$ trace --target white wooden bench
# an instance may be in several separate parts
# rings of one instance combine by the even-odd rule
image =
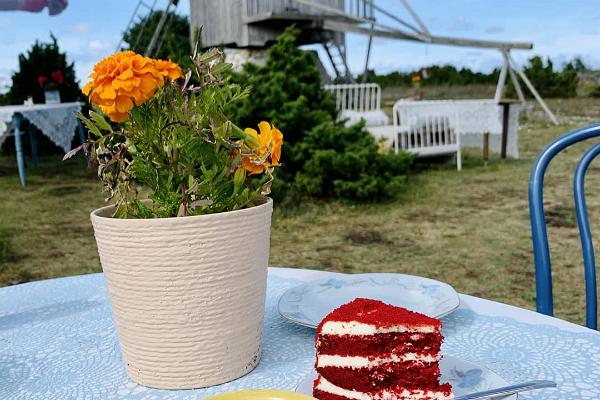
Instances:
[[[456,154],[457,170],[461,171],[462,165],[460,136],[457,129],[459,122],[457,113],[451,108],[442,112],[435,110],[428,112],[421,109],[420,102],[400,100],[396,102],[393,108],[393,116],[394,136],[393,140],[395,152],[402,150],[415,154],[420,157],[426,157],[443,155]]]
[[[402,119],[397,115],[400,110],[404,110],[413,118],[423,118],[448,116],[456,121],[450,125],[454,130],[454,135],[460,136],[460,142],[463,147],[483,147],[483,133],[489,133],[489,149],[494,152],[501,153],[501,144],[503,125],[503,107],[491,99],[476,99],[474,100],[435,100],[421,101],[399,100],[394,104],[394,123],[395,127],[394,138],[398,135],[402,124],[398,121]],[[506,152],[508,156],[515,159],[519,157],[518,146],[518,125],[519,113],[523,108],[523,104],[512,104],[507,127],[507,141]],[[429,149],[422,152],[430,152],[435,150]],[[403,148],[400,142],[398,147]]]

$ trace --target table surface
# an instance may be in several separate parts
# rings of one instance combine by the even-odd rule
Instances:
[[[330,273],[318,271],[270,267],[261,362],[253,372],[233,382],[205,389],[178,391],[158,390],[142,387],[128,380],[123,367],[102,273],[35,282],[0,289],[0,399],[54,400],[79,399],[200,399],[212,394],[228,391],[255,388],[275,388],[292,390],[314,367],[314,330],[287,322],[277,312],[277,300],[284,291],[305,281],[323,277]],[[443,353],[488,367],[510,382],[537,379],[555,380],[560,387],[521,395],[521,399],[597,399],[600,392],[600,334],[587,328],[518,308],[461,294],[461,307],[443,319],[445,340]]]

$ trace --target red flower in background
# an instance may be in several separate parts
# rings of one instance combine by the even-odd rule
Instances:
[[[40,75],[37,79],[38,84],[43,88],[48,79],[46,76],[42,75]]]
[[[63,84],[65,79],[63,74],[60,70],[56,70],[51,73],[51,75],[52,79],[58,84],[60,85]]]

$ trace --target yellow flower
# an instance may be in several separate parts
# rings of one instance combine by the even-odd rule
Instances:
[[[171,78],[181,76],[181,69],[170,61],[161,61],[159,66],[157,60],[142,56],[131,51],[122,51],[105,58],[95,65],[93,71],[90,75],[91,81],[86,84],[81,91],[88,96],[91,102],[99,107],[112,121],[119,122],[125,121],[134,105],[140,105],[152,97],[158,88],[163,87],[165,77]]]
[[[166,78],[173,80],[180,78],[182,75],[182,71],[180,67],[176,64],[171,61],[161,60],[155,60],[154,63],[157,70]]]
[[[420,75],[415,75],[411,78],[413,82],[418,82],[422,80],[420,79],[422,79]]]
[[[271,126],[268,122],[263,121],[258,124],[260,133],[251,128],[247,128],[243,131],[255,138],[258,143],[254,149],[254,154],[245,156],[242,162],[242,166],[251,174],[258,174],[263,172],[265,168],[275,167],[280,165],[281,150],[283,143],[283,134],[276,128]]]

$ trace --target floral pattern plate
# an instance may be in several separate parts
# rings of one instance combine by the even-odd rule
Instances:
[[[373,298],[394,305],[399,306],[437,318],[447,315],[456,309],[460,302],[457,292],[449,285],[435,280],[411,275],[384,273],[370,273],[335,276],[314,281],[287,290],[281,297],[278,304],[279,313],[286,319],[305,326],[316,328],[322,319],[334,309],[358,297]]]
[[[450,383],[453,389],[453,393],[455,397],[509,385],[505,380],[494,372],[484,367],[450,356],[444,356],[440,362],[441,376],[440,381]],[[296,392],[308,395],[312,395],[313,383],[316,377],[316,372],[314,371],[306,375],[296,388]],[[502,397],[496,399],[511,400],[516,400],[519,395],[514,395]]]

